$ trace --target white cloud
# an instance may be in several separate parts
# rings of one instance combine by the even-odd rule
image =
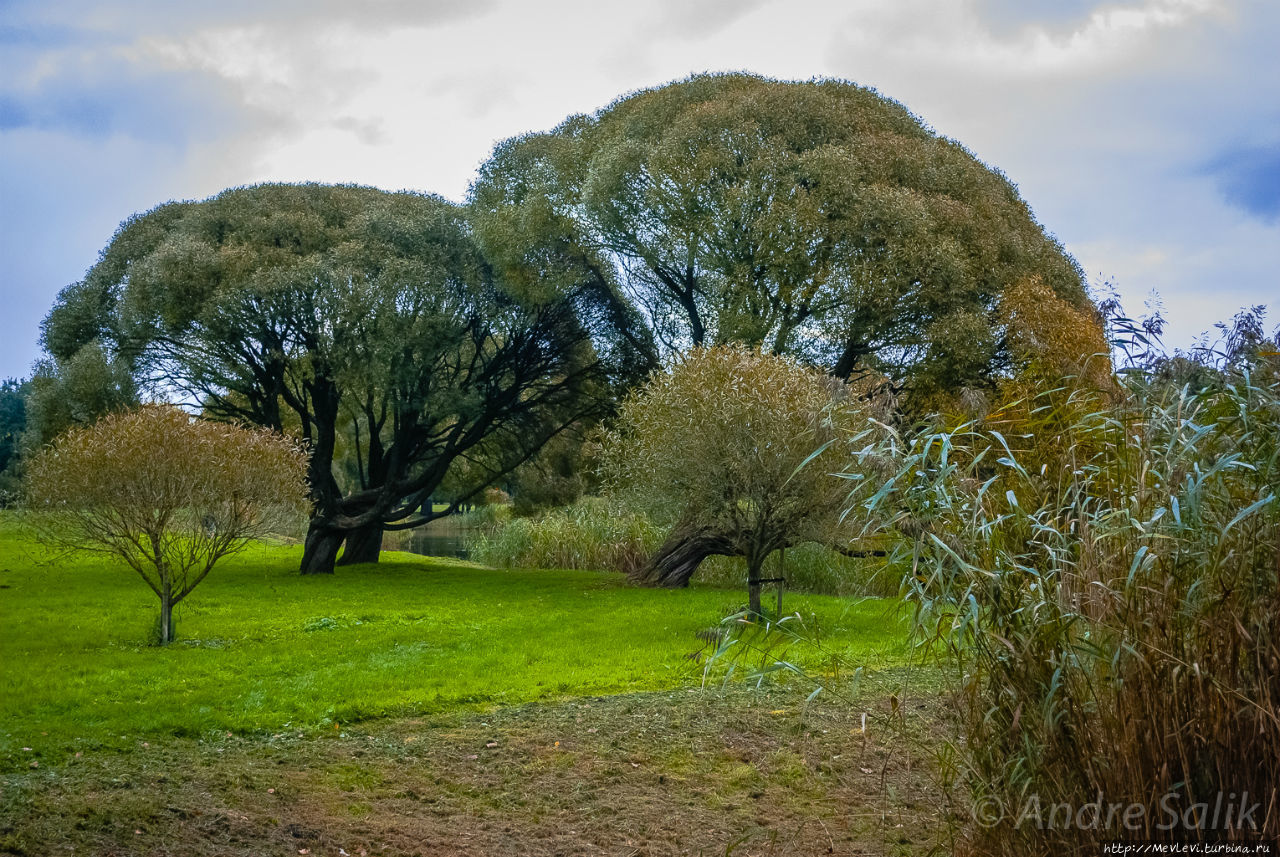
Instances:
[[[1011,176],[1040,217],[1093,275],[1112,276],[1136,304],[1155,286],[1163,293],[1180,342],[1245,303],[1275,302],[1280,223],[1267,221],[1266,155],[1280,142],[1280,105],[1271,82],[1279,78],[1280,9],[1265,0],[854,0],[590,2],[392,2],[353,4],[336,0],[229,0],[219,5],[69,0],[61,3],[10,2],[0,20],[0,187],[15,214],[1,217],[0,253],[23,256],[19,279],[4,289],[30,292],[29,306],[5,319],[0,334],[0,375],[20,373],[35,354],[35,323],[59,288],[91,264],[115,221],[166,199],[205,196],[227,185],[269,180],[347,181],[437,191],[458,199],[495,141],[603,106],[621,93],[705,70],[745,69],[783,78],[842,77],[880,89]],[[85,136],[84,104],[103,113],[96,145]],[[47,176],[60,188],[55,196],[31,176]]]

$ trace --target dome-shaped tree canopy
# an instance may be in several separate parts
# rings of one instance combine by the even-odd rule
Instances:
[[[313,512],[303,565],[308,571],[329,571],[344,540],[343,561],[372,561],[378,557],[384,526],[405,528],[442,514],[430,501],[442,485],[451,484],[455,506],[524,462],[563,427],[611,408],[614,388],[633,373],[626,307],[609,282],[579,271],[549,248],[519,257],[491,257],[473,233],[466,208],[435,196],[351,186],[273,184],[231,189],[204,201],[166,204],[125,223],[83,280],[65,289],[45,322],[45,346],[61,360],[92,344],[128,357],[137,373],[167,394],[182,393],[209,415],[298,432],[309,444]]]
[[[649,321],[660,344],[676,352],[695,345],[738,342],[802,356],[842,377],[878,371],[920,397],[986,381],[1008,362],[997,304],[1003,289],[1036,275],[1065,301],[1086,309],[1090,304],[1079,267],[1039,225],[1011,182],[955,142],[935,134],[902,105],[865,88],[841,81],[782,82],[745,74],[701,75],[623,97],[595,114],[571,117],[554,130],[500,143],[471,191],[479,219],[517,212],[528,229],[559,234],[607,256]]]

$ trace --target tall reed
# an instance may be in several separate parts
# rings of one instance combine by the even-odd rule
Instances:
[[[667,531],[642,514],[598,497],[586,497],[569,506],[533,517],[502,519],[478,531],[469,544],[471,559],[497,567],[553,568],[576,568],[619,571],[627,575],[640,568],[665,537]],[[847,557],[818,544],[803,544],[775,554],[766,569],[770,577],[783,576],[788,590],[841,595],[896,597],[900,592],[901,574],[881,557]],[[716,556],[703,561],[694,579],[724,588],[742,588],[747,576],[742,559]]]
[[[1201,392],[1132,380],[1124,390],[1103,393],[1069,385],[1016,402],[978,423],[922,434],[896,450],[900,469],[885,485],[855,484],[850,505],[877,514],[913,540],[907,570],[921,640],[942,650],[954,666],[963,736],[950,772],[966,793],[964,845],[970,852],[1005,855],[1095,853],[1101,838],[1173,841],[1248,837],[1249,820],[1268,837],[1280,835],[1280,580],[1280,383],[1256,380],[1245,371]],[[1219,796],[1230,805],[1257,805],[1249,815],[1223,818]]]
[[[471,544],[471,555],[479,562],[500,567],[569,568],[618,571],[629,574],[640,568],[661,541],[663,533],[643,515],[616,508],[600,498],[584,498],[570,506],[532,518],[513,518],[496,526]]]

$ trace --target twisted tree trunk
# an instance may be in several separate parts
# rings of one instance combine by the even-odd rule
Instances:
[[[344,539],[344,534],[340,531],[331,528],[323,520],[312,518],[304,542],[304,551],[300,570],[303,575],[318,574],[333,574],[338,553]]]
[[[689,581],[703,560],[712,555],[734,556],[741,554],[731,539],[724,534],[700,525],[679,524],[675,527],[665,541],[650,558],[647,564],[636,573],[633,579],[643,584],[672,588],[688,586]]]
[[[360,563],[378,563],[382,544],[384,528],[380,520],[364,527],[347,533],[345,545],[341,558],[337,561],[337,565],[348,565]]]

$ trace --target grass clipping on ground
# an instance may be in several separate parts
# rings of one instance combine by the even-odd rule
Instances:
[[[169,853],[176,845],[186,855],[255,855],[264,853],[473,855],[477,857],[600,854],[926,854],[945,828],[946,801],[933,782],[929,746],[940,738],[942,716],[936,693],[901,701],[901,674],[882,675],[861,689],[855,709],[833,699],[808,703],[799,688],[692,690],[596,697],[478,712],[454,711],[428,717],[389,719],[312,736],[291,733],[137,742],[129,752],[99,751],[79,754],[56,771],[9,776],[0,810],[0,853]]]

